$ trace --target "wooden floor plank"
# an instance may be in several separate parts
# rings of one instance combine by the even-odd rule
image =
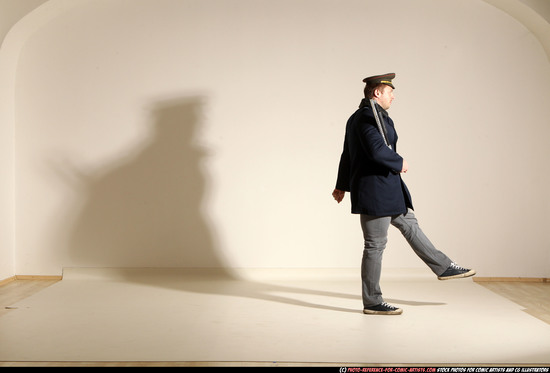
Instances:
[[[476,282],[480,285],[512,301],[525,308],[525,312],[549,324],[550,324],[550,283],[546,282],[515,282],[517,281],[507,282]]]

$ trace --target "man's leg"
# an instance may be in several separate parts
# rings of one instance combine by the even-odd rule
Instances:
[[[452,262],[451,259],[442,252],[436,249],[420,228],[417,220],[412,210],[410,210],[405,214],[392,217],[391,224],[398,228],[414,251],[435,274],[439,276],[445,272]]]
[[[390,217],[375,217],[367,215],[361,215],[361,226],[363,231],[364,243],[364,247],[361,266],[362,292],[363,303],[364,307],[374,306],[382,303],[383,301],[381,289],[379,283],[381,272],[383,252],[387,243],[387,234],[391,219]]]
[[[364,238],[364,246],[361,269],[362,287],[363,311],[365,314],[388,315],[398,315],[402,313],[401,309],[388,304],[383,301],[382,294],[379,282],[381,277],[382,257],[387,241],[387,234],[392,217],[374,217],[366,215],[361,215],[361,222]]]

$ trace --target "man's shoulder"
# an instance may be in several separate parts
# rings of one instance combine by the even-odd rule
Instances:
[[[367,107],[363,107],[356,110],[351,116],[348,121],[350,123],[361,123],[370,122],[374,121],[374,116],[371,108]]]

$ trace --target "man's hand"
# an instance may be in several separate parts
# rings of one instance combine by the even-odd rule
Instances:
[[[345,195],[345,191],[340,190],[336,189],[334,189],[334,190],[332,193],[333,198],[339,203],[342,201]]]
[[[403,160],[403,164],[401,172],[404,173],[406,173],[408,170],[408,164],[406,160],[404,158]]]

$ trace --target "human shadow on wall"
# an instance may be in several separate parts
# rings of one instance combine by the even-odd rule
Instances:
[[[245,279],[232,270],[217,246],[212,225],[203,212],[205,194],[208,188],[204,165],[207,152],[196,141],[197,132],[200,127],[203,101],[199,96],[158,103],[153,108],[152,137],[136,150],[113,163],[107,168],[86,174],[79,173],[78,189],[83,196],[68,243],[73,266],[118,268],[118,273],[125,281],[197,293],[249,298],[344,312],[360,312],[360,308],[339,307],[333,304],[334,298],[345,298],[359,301],[361,296],[317,289],[313,286],[302,288]],[[297,299],[300,295],[329,297],[321,303]],[[158,267],[160,271],[142,273],[131,268]],[[174,271],[166,267],[179,269]]]
[[[104,169],[80,177],[80,187],[84,198],[69,239],[70,256],[75,266],[92,267],[213,267],[224,268],[225,264],[213,241],[213,233],[202,210],[206,184],[203,166],[206,150],[197,145],[196,138],[201,119],[203,101],[202,97],[190,97],[158,103],[152,110],[152,134],[146,142],[136,150]]]

